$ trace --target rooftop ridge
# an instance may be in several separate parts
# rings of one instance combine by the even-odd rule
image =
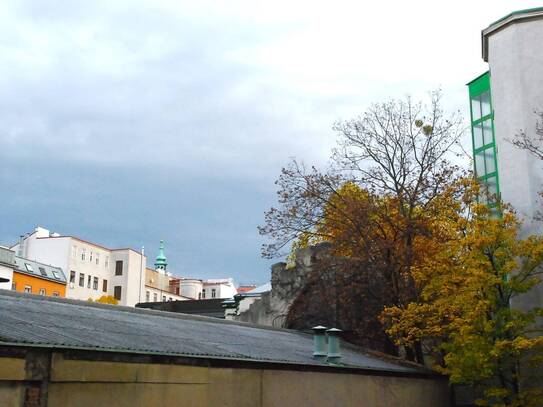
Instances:
[[[61,267],[52,265],[50,264],[43,263],[39,261],[24,257],[16,255],[15,254],[14,258],[32,262],[37,264],[40,265],[49,267],[63,271]]]
[[[48,301],[81,306],[85,306],[104,309],[109,309],[121,312],[125,312],[137,314],[152,315],[158,315],[163,317],[208,322],[219,324],[227,324],[253,328],[302,334],[303,335],[311,335],[308,333],[290,329],[259,325],[251,323],[239,321],[235,321],[191,314],[178,313],[119,305],[107,304],[93,302],[60,297],[43,296],[35,294],[25,293],[9,290],[0,290],[0,296],[6,296],[24,298],[36,301]]]

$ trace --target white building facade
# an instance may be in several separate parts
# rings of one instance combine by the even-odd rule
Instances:
[[[202,280],[202,290],[200,298],[203,299],[210,299],[219,298],[224,299],[233,298],[237,294],[237,290],[235,287],[233,279],[230,278],[226,279],[214,279]]]
[[[37,227],[33,233],[22,237],[19,242],[11,248],[18,256],[60,267],[68,278],[66,297],[81,300],[96,300],[103,296],[111,296],[117,299],[120,305],[133,306],[144,299],[144,276],[146,264],[146,257],[141,253],[129,248],[117,249],[111,249],[71,236],[61,236],[41,227]]]
[[[536,132],[539,118],[534,112],[543,112],[543,7],[513,12],[492,24],[482,31],[482,57],[488,64],[489,70],[468,83],[469,90],[473,151],[476,176],[490,193],[487,203],[492,207],[498,208],[500,199],[504,202],[512,205],[524,223],[521,235],[543,234],[543,223],[535,220],[542,207],[542,202],[540,194],[543,190],[543,162],[526,150],[514,146],[511,142],[522,132],[542,148],[540,137]],[[536,306],[543,306],[543,286],[539,286],[527,294],[516,298],[512,301],[513,305],[522,308]]]
[[[14,258],[15,254],[14,251],[0,245],[0,289],[5,289],[9,290],[12,289],[13,280]]]

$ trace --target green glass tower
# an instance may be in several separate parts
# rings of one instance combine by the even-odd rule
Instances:
[[[491,207],[497,207],[500,195],[496,144],[494,126],[494,111],[492,106],[492,102],[490,84],[490,72],[486,72],[468,83],[470,102],[470,109],[473,153],[474,161],[474,171],[483,188],[480,199]]]

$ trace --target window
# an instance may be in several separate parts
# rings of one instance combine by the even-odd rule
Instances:
[[[82,273],[80,273],[79,278],[79,285],[80,287],[84,287],[85,275]]]
[[[103,285],[102,290],[103,292],[107,292],[108,282],[105,278],[103,281]]]
[[[41,267],[38,267],[39,270],[42,276],[47,276],[47,272],[46,272],[45,268],[40,266]]]
[[[17,285],[16,282],[12,282],[12,290],[16,290]]]
[[[114,298],[118,300],[119,301],[121,300],[122,292],[122,287],[120,286],[115,286],[114,289]]]
[[[150,302],[150,292],[148,291],[146,291],[146,302]]]
[[[493,124],[494,114],[492,106],[490,83],[491,78],[489,71],[474,80],[468,84],[469,90],[471,109],[471,121],[474,163],[474,168],[476,176],[481,184],[480,201],[488,204],[491,208],[498,207],[500,194],[496,144],[494,138],[494,128]],[[499,209],[494,212],[499,212]]]
[[[198,295],[198,299],[201,299],[201,294],[203,293],[199,292]]]
[[[211,292],[211,296],[212,298],[216,298],[216,289],[212,289]]]
[[[31,293],[32,291],[32,287],[28,285],[25,285],[24,292],[27,293]]]
[[[86,251],[85,249],[81,249],[81,260],[85,260],[86,256]]]
[[[206,290],[204,289],[203,288],[201,298],[204,299],[206,298]]]
[[[39,291],[39,295],[45,296],[46,294],[46,289],[44,288],[40,288]]]
[[[115,275],[122,275],[123,271],[123,261],[119,260],[117,262],[116,260],[115,271]]]
[[[154,293],[153,296],[153,301],[156,302],[158,301],[158,297],[157,293]]]
[[[91,288],[91,283],[92,279],[91,275],[88,275],[87,284],[87,288],[91,289],[89,288]]]
[[[166,301],[166,297],[164,294],[162,297],[162,301],[165,302]]]
[[[106,256],[105,260],[105,264],[104,262],[105,266],[103,266],[107,269],[109,266],[109,258],[110,257]]]
[[[93,280],[93,288],[94,290],[98,290],[98,285],[99,281],[98,277],[94,277]]]
[[[75,285],[76,272],[72,270],[71,272],[70,270],[70,283],[74,283]]]
[[[93,258],[93,252],[91,251],[90,250],[89,261],[92,262]]]
[[[58,297],[60,296],[58,291],[53,291],[52,296],[54,297]]]
[[[75,246],[72,246],[72,258],[76,258],[77,256],[77,246],[73,245]]]
[[[169,297],[168,301],[172,301],[172,297]]]
[[[99,265],[99,253],[96,253],[95,260],[96,265]]]
[[[32,267],[29,263],[25,263],[25,268],[26,266],[27,271],[31,272],[35,272],[34,271]]]
[[[57,272],[59,271],[53,270],[52,271],[53,277],[58,280],[62,279],[61,278],[60,273]]]

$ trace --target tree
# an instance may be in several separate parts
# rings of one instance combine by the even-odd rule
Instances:
[[[543,112],[539,111],[535,112],[539,119],[537,123],[536,122],[535,136],[527,133],[523,129],[512,141],[511,139],[512,144],[520,148],[528,151],[539,159],[543,160]]]
[[[333,155],[330,169],[322,172],[294,161],[283,170],[277,182],[280,207],[272,209],[265,214],[265,225],[259,228],[261,234],[269,236],[273,241],[262,249],[266,257],[282,255],[282,250],[294,241],[298,246],[323,241],[331,242],[336,255],[348,257],[365,266],[358,268],[358,273],[366,273],[367,277],[381,279],[385,291],[381,299],[402,308],[419,297],[412,275],[412,268],[426,257],[432,241],[438,239],[439,229],[432,228],[442,211],[437,198],[449,192],[462,171],[449,161],[453,147],[462,133],[461,118],[457,115],[445,117],[440,106],[440,94],[436,92],[431,95],[429,106],[412,102],[410,98],[373,105],[358,119],[337,123],[334,127],[339,135],[339,144]],[[405,350],[409,358],[423,362],[422,348],[417,342]],[[354,275],[345,280],[347,284],[356,279]],[[361,304],[353,303],[351,308]]]
[[[103,295],[98,299],[93,301],[99,303],[116,305],[118,304],[118,300],[113,297],[114,296],[108,295]],[[88,300],[89,302],[93,302],[92,298],[89,298]]]
[[[415,342],[425,342],[433,354],[435,366],[450,377],[451,382],[478,385],[484,390],[484,398],[478,401],[480,405],[523,406],[538,405],[543,401],[541,388],[530,386],[528,378],[534,367],[542,364],[543,337],[534,336],[542,332],[534,323],[543,313],[538,307],[523,312],[509,307],[511,299],[527,292],[540,282],[543,259],[543,238],[532,236],[522,240],[518,239],[520,222],[509,208],[503,207],[502,216],[494,217],[486,206],[478,204],[475,199],[476,187],[464,198],[465,210],[446,224],[457,237],[445,242],[438,256],[423,264],[413,274],[416,284],[422,288],[420,298],[403,308],[395,306],[386,308],[382,317],[388,332],[399,344],[408,345]]]

